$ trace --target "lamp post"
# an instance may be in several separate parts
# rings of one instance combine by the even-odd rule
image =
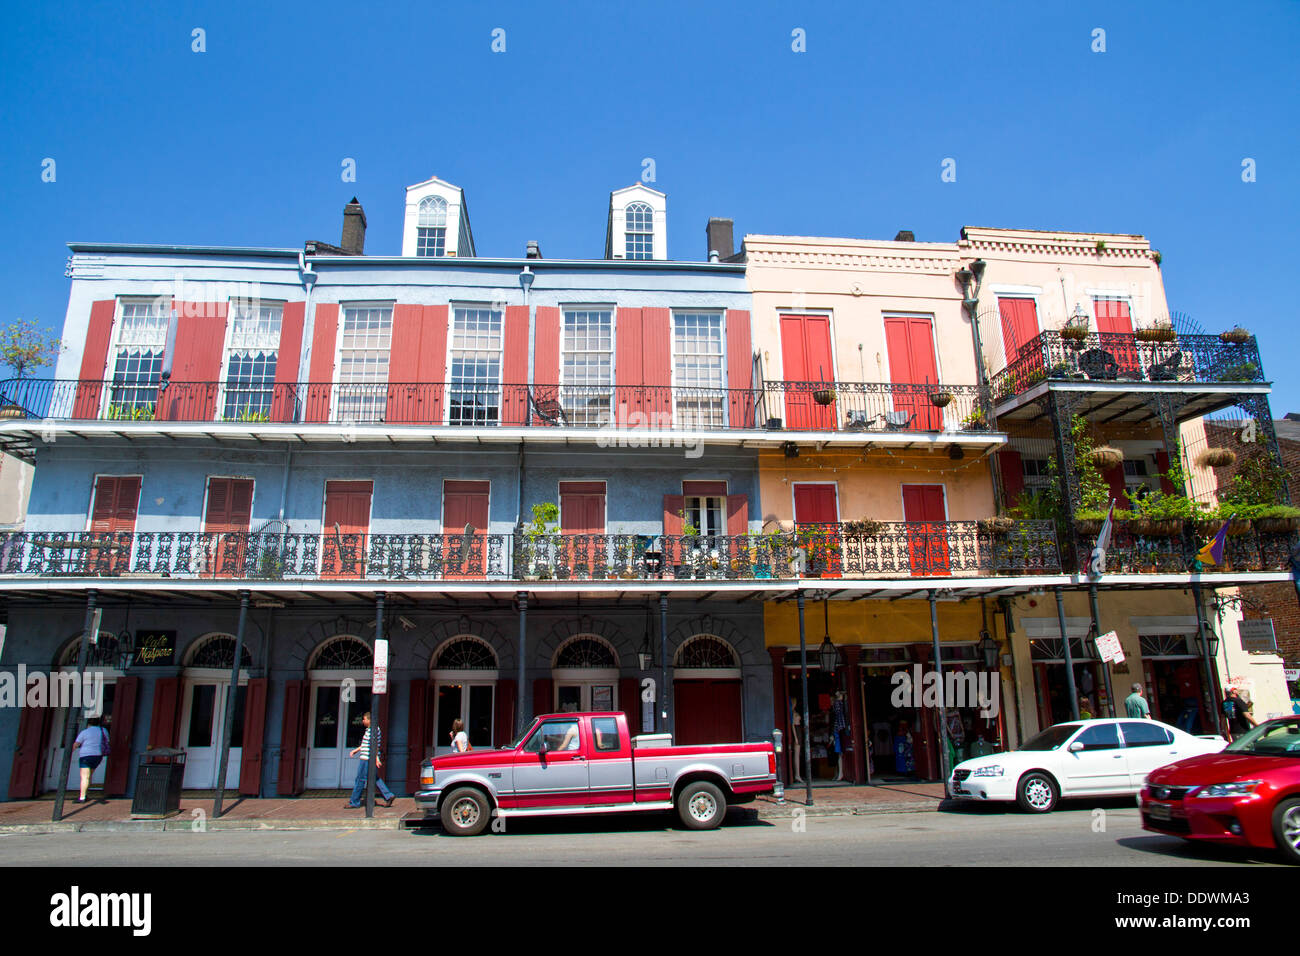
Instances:
[[[1208,707],[1214,718],[1215,732],[1222,736],[1221,708],[1217,705],[1219,696],[1214,666],[1213,662],[1217,659],[1218,643],[1217,634],[1212,639],[1207,634],[1201,585],[1198,581],[1192,583],[1192,588],[1197,624],[1198,636],[1201,648],[1202,661],[1205,672],[1207,694],[1209,698]]]
[[[997,641],[993,640],[988,630],[981,630],[981,637],[977,647],[984,661],[986,670],[993,670],[997,665],[998,661],[999,645]]]

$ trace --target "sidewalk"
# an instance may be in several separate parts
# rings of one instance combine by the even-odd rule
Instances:
[[[911,784],[893,783],[874,786],[860,786],[812,787],[813,807],[806,807],[807,791],[803,785],[795,784],[785,790],[785,803],[781,805],[773,795],[761,795],[752,806],[757,809],[760,819],[789,816],[796,807],[811,815],[862,815],[878,813],[931,811],[937,809],[945,797],[944,784],[935,782]]]

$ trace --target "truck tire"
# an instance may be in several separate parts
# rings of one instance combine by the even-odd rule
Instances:
[[[696,781],[686,785],[679,793],[676,804],[679,817],[686,828],[696,830],[714,829],[720,825],[726,813],[727,805],[721,790],[715,785],[706,781]]]
[[[491,808],[487,798],[482,791],[472,787],[461,787],[449,793],[441,805],[440,816],[445,833],[452,836],[474,836],[479,834],[490,824]]]

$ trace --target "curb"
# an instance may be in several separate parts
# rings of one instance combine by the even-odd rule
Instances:
[[[0,824],[0,834],[46,834],[68,832],[165,832],[316,830],[401,830],[403,822],[401,818],[345,820],[275,820],[259,819],[206,821],[202,830],[195,830],[196,820],[184,818],[165,820],[139,820],[93,821],[74,823]]]
[[[790,818],[796,809],[801,810],[806,817],[825,816],[866,816],[876,814],[920,812],[932,812],[940,809],[939,804],[921,803],[866,804],[821,807],[816,805],[810,808],[794,802],[788,802],[783,805],[770,805],[756,812],[759,820],[785,820]]]

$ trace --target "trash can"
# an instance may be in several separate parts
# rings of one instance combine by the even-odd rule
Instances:
[[[140,755],[138,771],[131,813],[132,819],[161,819],[175,813],[179,813],[186,757],[186,751],[179,749],[161,748],[148,751]]]

